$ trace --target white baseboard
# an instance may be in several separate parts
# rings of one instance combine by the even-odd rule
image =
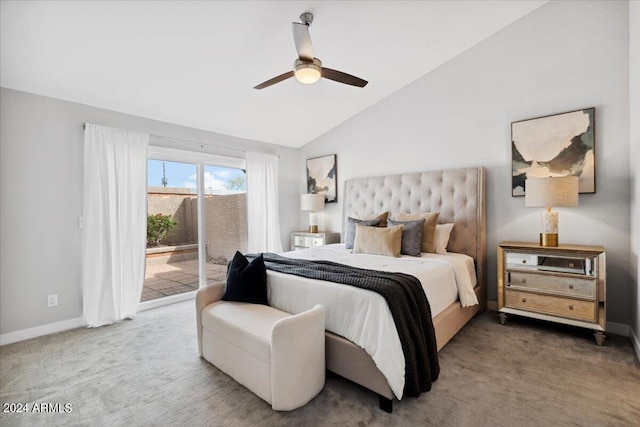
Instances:
[[[77,317],[79,318],[70,319],[49,324],[39,326],[18,331],[0,335],[0,346],[14,343],[67,330],[88,326],[84,317]],[[141,303],[138,308],[138,312],[152,309],[166,305],[184,301],[194,299],[196,291],[184,293]]]
[[[639,362],[640,360],[640,341],[633,328],[629,328],[629,336],[637,358]]]
[[[70,319],[49,324],[39,326],[18,331],[0,335],[0,345],[4,345],[22,341],[67,330],[87,326],[87,323],[84,317],[77,317],[79,318]]]
[[[629,325],[612,322],[606,322],[606,332],[612,333],[612,334],[624,336],[628,337],[630,333],[630,329]]]

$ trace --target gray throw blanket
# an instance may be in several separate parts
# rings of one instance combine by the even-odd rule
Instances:
[[[439,369],[436,340],[429,303],[419,280],[415,277],[407,274],[386,272],[357,268],[328,261],[314,261],[288,258],[270,253],[263,253],[264,261],[267,269],[283,273],[292,274],[308,278],[345,284],[376,292],[385,298],[394,320],[401,343],[405,359],[405,384],[404,393],[409,396],[416,396],[423,392],[430,390],[432,382],[438,378]],[[249,254],[248,258],[255,257]]]

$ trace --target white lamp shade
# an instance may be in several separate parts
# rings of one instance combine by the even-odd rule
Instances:
[[[574,176],[567,176],[563,177],[533,178],[525,180],[525,207],[572,207],[578,205],[579,183],[578,177]]]
[[[301,211],[316,211],[323,210],[324,206],[325,198],[324,194],[301,194]]]

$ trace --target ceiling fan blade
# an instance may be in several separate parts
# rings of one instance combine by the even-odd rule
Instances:
[[[313,54],[313,50],[308,25],[301,23],[293,22],[292,24],[294,41],[299,58],[303,60],[312,61],[314,57]]]
[[[270,86],[285,80],[294,76],[294,72],[293,71],[289,71],[287,72],[282,74],[266,81],[254,87],[254,89],[262,89]]]
[[[355,76],[339,71],[323,67],[321,73],[322,77],[341,83],[359,87],[367,86],[368,82]]]

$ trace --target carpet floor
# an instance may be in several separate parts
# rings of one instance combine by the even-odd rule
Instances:
[[[77,329],[0,347],[0,398],[3,409],[0,418],[1,426],[24,425],[148,426],[153,425],[267,426],[332,425],[369,426],[628,426],[640,424],[640,367],[628,338],[609,335],[603,347],[596,347],[589,331],[513,317],[503,326],[499,324],[496,313],[487,312],[474,318],[440,353],[441,375],[430,391],[418,397],[395,401],[392,415],[381,411],[373,393],[339,377],[329,374],[323,391],[306,406],[291,412],[273,412],[270,406],[213,366],[198,357],[197,350],[194,302],[188,301],[140,313],[136,319],[97,329]],[[26,404],[29,412],[15,413]]]

